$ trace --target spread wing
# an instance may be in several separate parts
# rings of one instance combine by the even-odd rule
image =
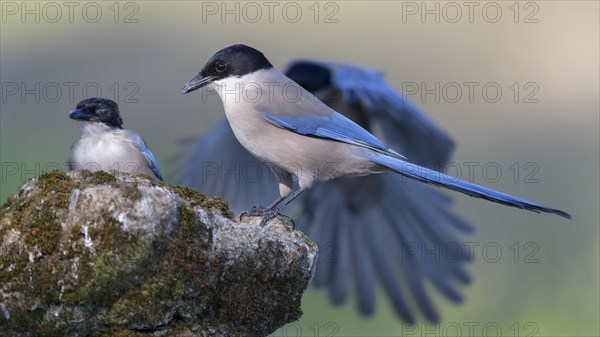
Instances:
[[[339,110],[357,109],[370,124],[369,131],[381,130],[381,135],[387,145],[401,153],[411,161],[429,167],[447,163],[451,156],[454,147],[454,143],[447,133],[397,90],[386,81],[382,73],[368,68],[333,62],[314,62],[330,70],[331,74],[331,87],[340,94],[343,106]]]

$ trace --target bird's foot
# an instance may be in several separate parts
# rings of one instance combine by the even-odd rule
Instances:
[[[295,223],[292,218],[286,215],[280,213],[276,210],[267,208],[263,206],[254,206],[251,210],[242,212],[239,217],[240,219],[245,216],[262,216],[263,218],[260,223],[260,226],[263,227],[272,219],[277,218],[275,217],[282,219],[284,222],[291,223],[293,229],[295,230]]]
[[[273,210],[271,214],[265,215],[261,221],[260,226],[263,227],[272,219],[277,217],[278,218],[282,220],[283,222],[291,224],[292,228],[292,230],[295,230],[295,224],[294,220],[290,217],[286,215],[279,213]]]
[[[253,206],[251,210],[245,211],[242,212],[239,217],[248,216],[263,216],[270,213],[270,210],[267,208],[263,206]]]

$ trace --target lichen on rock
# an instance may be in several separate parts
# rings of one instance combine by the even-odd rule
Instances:
[[[263,227],[259,226],[260,219],[249,218],[249,223],[235,222],[224,199],[205,196],[188,188],[174,186],[137,176],[114,175],[104,172],[68,172],[52,171],[30,180],[1,207],[0,214],[0,330],[3,336],[171,336],[263,336],[301,316],[300,298],[314,272],[317,248],[305,235],[276,219]]]

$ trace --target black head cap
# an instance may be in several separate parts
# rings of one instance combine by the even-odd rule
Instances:
[[[70,113],[69,117],[76,120],[92,122],[99,122],[115,128],[122,128],[123,122],[120,116],[117,103],[111,100],[102,98],[89,98],[78,103],[75,110]]]
[[[187,93],[195,90],[214,81],[230,77],[240,77],[255,72],[259,70],[272,68],[273,66],[261,52],[251,47],[241,44],[236,44],[223,49],[214,54],[209,60],[197,76],[189,82],[184,87],[180,92]]]
[[[332,81],[332,73],[328,68],[317,63],[309,61],[297,61],[291,64],[285,74],[287,76],[294,81],[299,84],[305,89],[310,92],[315,92],[331,85]]]
[[[214,54],[201,71],[202,77],[213,76],[219,78],[225,78],[231,76],[235,76],[239,77],[263,69],[267,69],[273,67],[263,53],[251,47],[241,44],[236,44],[223,49]]]

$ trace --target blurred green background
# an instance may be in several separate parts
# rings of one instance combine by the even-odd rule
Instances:
[[[574,215],[572,222],[549,214],[537,215],[457,195],[457,211],[477,226],[477,234],[464,240],[475,243],[475,262],[468,268],[475,282],[464,289],[465,304],[457,306],[438,298],[443,321],[440,326],[406,326],[397,320],[383,294],[379,295],[376,316],[366,319],[356,313],[354,300],[339,309],[332,307],[323,291],[311,289],[303,296],[303,319],[278,330],[274,336],[447,336],[496,335],[499,330],[504,336],[600,336],[599,128],[599,2],[593,1],[484,2],[460,3],[371,1],[268,3],[177,1],[94,2],[2,2],[0,58],[2,90],[0,126],[1,197],[3,201],[27,179],[45,170],[64,166],[69,146],[79,135],[79,128],[67,115],[80,99],[101,94],[119,102],[126,126],[142,133],[157,158],[167,181],[174,182],[177,162],[184,148],[177,141],[200,134],[224,115],[220,101],[214,96],[203,102],[201,92],[183,96],[178,91],[215,51],[234,43],[245,43],[262,50],[279,69],[295,58],[334,59],[380,69],[398,90],[413,84],[432,90],[439,82],[438,101],[434,94],[408,96],[453,136],[458,146],[454,159],[466,179],[469,162],[478,162],[471,180],[499,190],[568,211]],[[476,82],[471,96],[466,82]],[[456,99],[455,82],[463,93]],[[224,9],[233,10],[234,14],[221,15]],[[503,249],[497,258],[495,247]],[[496,167],[502,173],[496,180]],[[496,98],[496,87],[503,92]]]

